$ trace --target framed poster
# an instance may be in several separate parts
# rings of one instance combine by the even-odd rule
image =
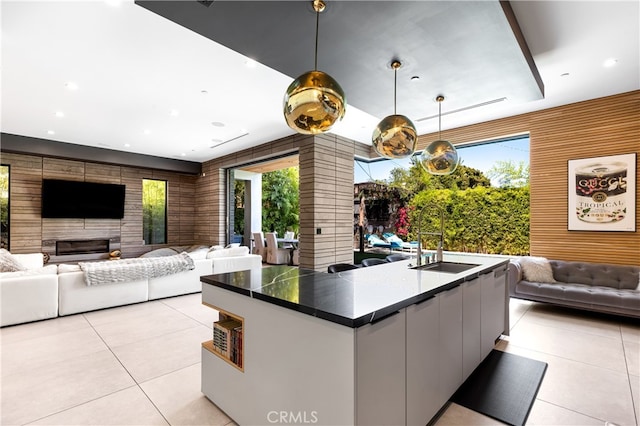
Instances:
[[[636,153],[575,160],[568,160],[568,230],[605,231],[635,231],[636,215]]]

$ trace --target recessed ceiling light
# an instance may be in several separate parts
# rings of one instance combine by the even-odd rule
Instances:
[[[614,66],[617,65],[618,61],[617,59],[613,58],[608,58],[610,59],[606,59],[603,63],[603,66],[609,68]]]
[[[224,123],[220,122],[212,122],[211,124],[215,127],[224,127],[225,125]]]
[[[127,148],[131,146],[129,143],[125,143],[124,146],[125,147]]]
[[[186,152],[185,154],[184,152],[179,155],[183,157],[186,156]]]
[[[250,58],[248,58],[245,62],[246,67],[249,68],[256,68],[257,64],[258,63],[254,60]]]
[[[110,6],[114,7],[118,7],[122,5],[123,1],[124,0],[104,0],[105,3]]]
[[[201,91],[200,93],[204,95],[208,94],[208,91],[206,90],[201,90]]]
[[[562,77],[566,77],[570,75],[570,73],[566,72],[564,73],[563,73],[559,76]]]
[[[420,77],[416,75],[417,76],[413,76],[410,78],[412,79],[410,80],[415,82],[420,80]]]
[[[60,118],[64,117],[64,113],[61,111],[56,111],[55,114],[56,117]]]
[[[71,91],[75,91],[78,90],[78,86],[76,83],[72,82],[66,82],[64,87]]]
[[[47,134],[52,135],[56,134],[54,133],[56,132],[52,130],[48,130],[47,133]]]
[[[174,117],[179,115],[179,111],[175,109],[173,109],[170,111],[170,115]]]
[[[151,130],[147,129],[145,129],[143,133],[146,135],[149,135],[151,132]]]

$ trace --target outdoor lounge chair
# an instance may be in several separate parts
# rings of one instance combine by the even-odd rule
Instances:
[[[372,234],[368,236],[367,235],[367,240],[370,246],[370,247],[387,248],[391,249],[393,246],[392,244],[381,239],[376,234]]]
[[[407,251],[412,252],[416,250],[418,245],[417,241],[405,242],[398,237],[392,233],[383,233],[383,238],[387,241],[392,244],[392,248],[398,248],[403,250],[401,251]]]

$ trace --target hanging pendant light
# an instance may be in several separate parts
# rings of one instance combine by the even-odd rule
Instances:
[[[394,71],[394,114],[386,117],[377,125],[373,132],[372,139],[373,145],[376,152],[383,157],[394,159],[400,159],[409,157],[414,153],[417,140],[417,132],[411,120],[405,116],[396,114],[397,71],[402,65],[400,61],[395,60],[390,64]]]
[[[287,123],[296,132],[304,134],[317,134],[329,131],[333,125],[344,117],[346,104],[346,99],[343,91],[337,81],[327,74],[317,69],[318,34],[319,15],[326,7],[324,0],[314,0],[312,4],[316,14],[315,62],[313,71],[309,71],[301,75],[290,84],[284,96],[284,116]]]
[[[456,148],[448,141],[441,139],[441,105],[445,98],[439,94],[436,99],[439,104],[439,128],[438,139],[427,146],[420,156],[420,162],[423,168],[429,173],[435,175],[445,175],[453,173],[457,167],[459,162],[459,158]]]

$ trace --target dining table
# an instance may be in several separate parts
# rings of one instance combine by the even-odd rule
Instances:
[[[288,249],[290,254],[289,265],[293,265],[294,251],[299,248],[298,247],[299,240],[298,239],[276,238],[277,244],[278,242],[278,247],[286,249]]]

